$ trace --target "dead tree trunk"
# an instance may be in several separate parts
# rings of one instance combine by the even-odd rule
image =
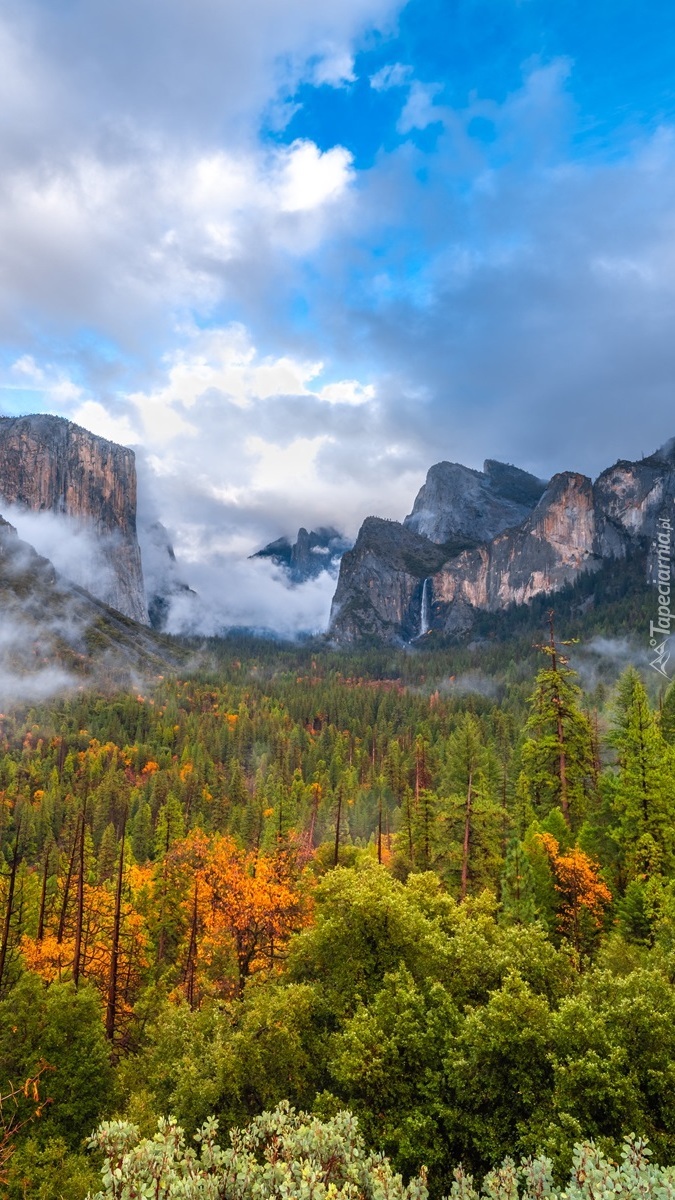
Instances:
[[[382,787],[380,786],[378,790],[378,841],[377,845],[378,855],[378,863],[382,864],[382,819],[383,815],[382,794]]]
[[[44,861],[41,886],[37,932],[37,940],[42,941],[44,934],[44,930],[46,899],[46,895],[50,861],[51,857],[51,843],[48,843],[45,849]]]
[[[558,676],[557,652],[554,634],[554,612],[550,609],[549,619],[551,663],[554,680],[554,690],[553,701],[556,713],[557,738],[559,763],[559,774],[561,793],[561,808],[566,824],[570,826],[570,821],[567,778],[566,746],[562,716],[562,700],[557,682]]]
[[[195,877],[195,885],[189,944],[185,975],[186,989],[186,998],[192,1010],[195,1006],[195,986],[197,951],[198,904],[198,879]]]
[[[75,943],[73,965],[73,980],[77,990],[81,972],[81,959],[82,937],[84,910],[84,877],[85,855],[86,813],[87,794],[85,790],[80,831],[78,880]]]
[[[10,870],[6,910],[3,924],[2,939],[0,943],[0,990],[1,992],[8,951],[14,900],[14,896],[19,857],[21,825],[20,817],[17,826],[11,866]]]
[[[340,830],[342,801],[342,785],[338,783],[336,823],[334,853],[334,866],[338,866],[339,858]]]
[[[79,842],[79,835],[81,814],[78,814],[67,874],[64,887],[64,891],[57,935],[57,943],[61,944],[64,936],[70,888],[77,849]]]
[[[118,866],[113,927],[111,949],[111,958],[106,1017],[106,1035],[111,1042],[114,1040],[118,985],[119,957],[123,881],[124,871],[124,860],[126,817],[125,813],[122,826],[120,850]]]

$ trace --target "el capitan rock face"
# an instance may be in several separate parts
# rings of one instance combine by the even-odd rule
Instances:
[[[19,418],[0,417],[0,499],[9,505],[35,513],[49,512],[85,526],[93,532],[106,569],[93,572],[87,585],[96,598],[142,624],[148,621],[140,551],[136,534],[136,472],[134,451],[94,435],[62,418],[46,415],[33,415]]]
[[[546,593],[554,593],[585,571],[595,571],[608,559],[621,559],[639,545],[649,547],[660,515],[675,519],[675,440],[648,458],[635,462],[622,461],[602,473],[594,485],[589,478],[569,471],[557,475],[546,485],[513,467],[487,462],[483,474],[445,463],[433,467],[404,525],[367,519],[351,552],[344,557],[331,613],[330,634],[335,643],[348,644],[366,637],[398,643],[413,640],[431,629],[451,637],[469,632],[478,611],[496,612]],[[465,548],[439,541],[452,533],[467,540]],[[514,505],[523,508],[524,516],[514,525]],[[499,492],[490,482],[491,476],[500,478]],[[499,530],[485,538],[485,528]]]

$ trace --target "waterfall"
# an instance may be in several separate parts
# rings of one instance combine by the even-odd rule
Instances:
[[[429,614],[430,604],[429,602],[431,579],[428,577],[424,579],[422,590],[420,617],[420,631],[418,636],[424,636],[429,630],[430,625]]]

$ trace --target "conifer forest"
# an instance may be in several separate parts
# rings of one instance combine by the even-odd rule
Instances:
[[[675,692],[636,668],[576,671],[578,644],[544,614],[537,638],[493,648],[489,673],[470,672],[465,650],[344,652],[242,639],[214,643],[208,665],[148,683],[137,694],[78,692],[43,705],[13,709],[0,716],[0,1056],[2,1196],[43,1198],[312,1195],[419,1198],[534,1195],[672,1194],[675,1157]]]

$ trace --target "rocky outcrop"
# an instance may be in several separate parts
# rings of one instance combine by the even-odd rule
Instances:
[[[482,541],[490,540],[504,529],[521,524],[538,502],[547,484],[519,468],[487,459],[482,472],[455,463],[441,462],[430,468],[425,483],[418,493],[412,511],[405,519],[405,526],[439,544],[459,539]]]
[[[351,544],[334,528],[322,528],[309,532],[301,526],[294,544],[286,537],[279,538],[251,556],[253,558],[267,558],[285,570],[292,582],[301,583],[318,576],[324,571],[335,572],[342,556]]]
[[[76,583],[85,583],[94,595],[123,614],[139,622],[148,622],[140,552],[136,531],[136,471],[133,451],[96,436],[64,419],[47,415],[34,415],[18,418],[0,417],[0,498],[16,512],[49,513],[63,520],[64,539],[83,530],[92,532],[94,538],[82,541],[81,563],[76,554],[72,555],[72,575]]]
[[[555,475],[534,511],[520,527],[503,532],[489,542],[452,560],[431,579],[432,615],[431,625],[448,633],[455,633],[466,624],[471,609],[494,611],[512,604],[526,603],[536,595],[556,591],[585,570],[595,571],[603,562],[602,521],[598,521],[591,480],[582,475],[566,473]],[[622,541],[618,538],[613,549],[619,554],[624,552]]]
[[[197,595],[181,577],[173,548],[168,532],[161,522],[155,521],[139,525],[139,540],[141,548],[149,621],[153,629],[164,632],[170,624],[171,611],[178,600],[184,610],[197,600]]]
[[[345,645],[365,637],[394,642],[411,641],[432,629],[452,638],[470,631],[478,611],[496,612],[558,590],[584,572],[593,572],[610,559],[622,559],[640,545],[648,547],[655,535],[658,519],[667,516],[675,523],[675,440],[648,458],[636,462],[622,461],[602,473],[595,483],[583,475],[567,472],[556,475],[515,527],[511,522],[515,505],[530,503],[540,482],[522,472],[525,492],[506,491],[510,483],[518,484],[517,469],[494,464],[506,479],[502,519],[497,510],[496,492],[484,482],[490,471],[470,472],[465,493],[458,485],[465,476],[452,464],[441,464],[429,472],[432,488],[421,492],[406,526],[367,519],[352,552],[344,557],[331,615],[330,634],[334,642]],[[501,523],[500,532],[459,550],[452,544],[439,545],[436,540],[449,530],[475,531]],[[416,510],[418,524],[434,532],[434,540],[411,529]],[[648,570],[654,570],[655,560],[648,557]],[[442,511],[446,503],[453,511]]]
[[[362,526],[354,547],[343,556],[336,591],[332,605],[329,631],[333,639],[341,644],[349,644],[368,638],[384,641],[409,641],[420,634],[424,581],[435,574],[450,557],[461,552],[463,546],[461,542],[440,546],[397,522],[369,516]]]

